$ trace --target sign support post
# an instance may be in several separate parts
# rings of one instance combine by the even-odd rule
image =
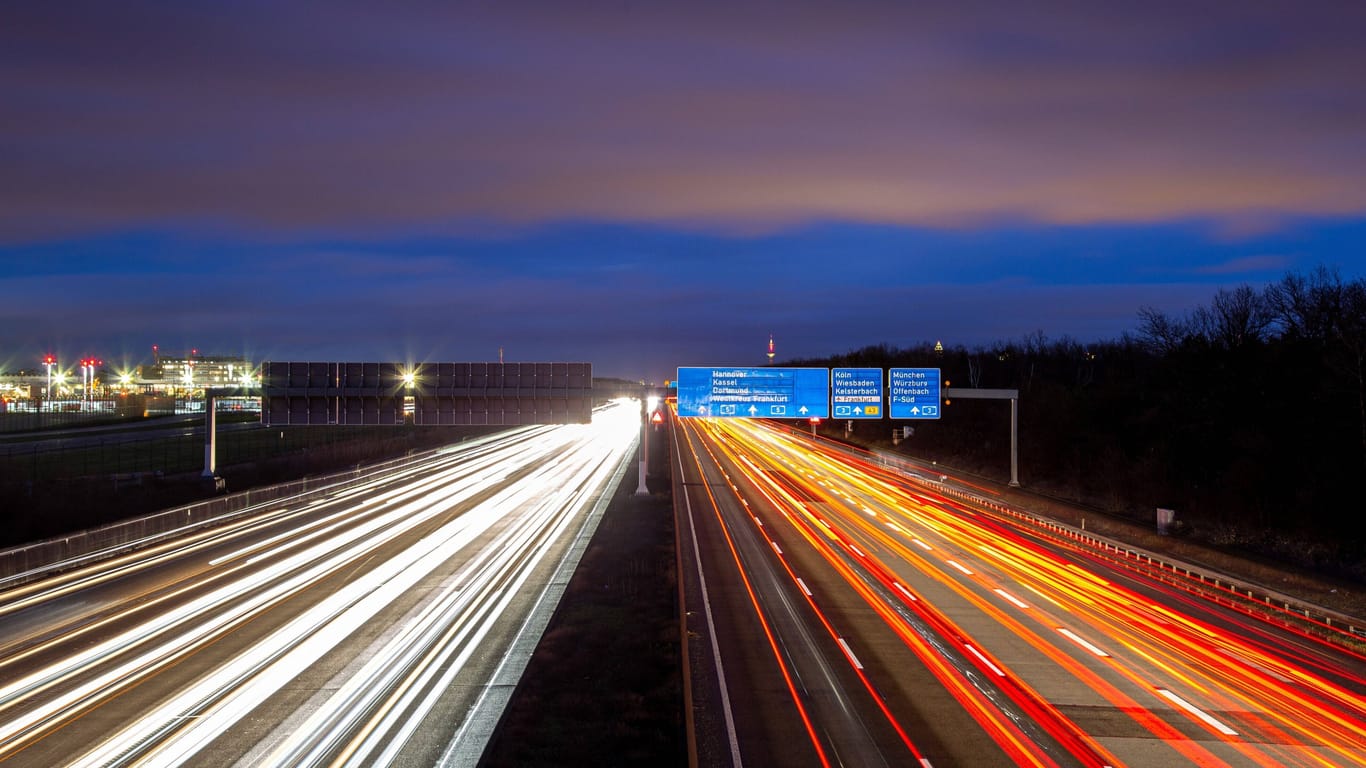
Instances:
[[[205,437],[204,468],[201,475],[204,479],[213,478],[216,474],[216,411],[217,399],[214,393],[206,391],[205,396]]]
[[[225,492],[226,486],[224,478],[218,476],[216,471],[217,405],[217,399],[220,394],[229,394],[232,390],[226,390],[219,392],[206,387],[205,392],[205,431],[204,468],[201,474],[201,483],[208,489],[216,493]]]
[[[1019,394],[1018,389],[996,389],[952,388],[944,387],[942,391],[942,397],[946,399],[984,399],[1009,400],[1011,409],[1010,420],[1010,440],[1011,448],[1010,487],[1020,487],[1018,475],[1018,406]]]
[[[1010,399],[1011,411],[1011,476],[1009,484],[1012,487],[1020,487],[1018,475],[1018,395]]]
[[[648,454],[649,420],[647,412],[647,399],[642,392],[640,418],[641,425],[640,432],[640,455],[638,479],[638,486],[635,492],[635,496],[648,496],[649,492],[646,481],[648,469]]]

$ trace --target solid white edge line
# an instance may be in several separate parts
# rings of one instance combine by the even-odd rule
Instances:
[[[732,765],[736,768],[741,768],[742,764],[738,743],[738,738],[729,697],[728,688],[724,672],[714,620],[703,570],[690,500],[685,488],[683,494],[700,588],[711,647],[718,678],[723,715],[732,758]],[[680,482],[685,476],[677,439],[677,433],[670,430],[674,443],[674,453],[678,466]]]
[[[578,534],[525,620],[504,657],[474,704],[468,711],[461,726],[451,738],[437,766],[474,766],[480,760],[511,697],[573,574],[626,471],[634,462],[634,450],[626,450],[616,472],[600,492],[599,500],[581,525]],[[639,441],[638,431],[635,442]]]

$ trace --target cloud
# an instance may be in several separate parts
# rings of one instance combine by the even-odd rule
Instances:
[[[362,234],[465,230],[474,221],[515,228],[571,220],[670,223],[715,231],[766,232],[824,220],[974,227],[1003,220],[1082,223],[1246,216],[1247,212],[1329,215],[1366,211],[1366,48],[1366,11],[1360,4],[1220,3],[1123,5],[1056,2],[1043,7],[967,2],[936,10],[882,2],[735,6],[719,4],[416,4],[399,10],[354,4],[236,4],[214,7],[134,3],[31,4],[9,11],[1,37],[0,100],[8,106],[0,128],[0,236],[14,241],[146,227],[215,225],[231,231]]]
[[[1287,256],[1271,254],[1264,254],[1236,258],[1220,263],[1206,265],[1193,270],[1196,274],[1220,276],[1233,276],[1254,273],[1283,272],[1292,264],[1292,260]]]
[[[89,354],[135,362],[155,343],[168,350],[198,349],[262,359],[489,360],[503,347],[509,360],[566,359],[594,361],[603,373],[661,380],[678,364],[761,364],[769,332],[785,358],[818,357],[884,341],[901,346],[936,340],[973,347],[1036,331],[1093,342],[1132,330],[1139,306],[1153,306],[1179,314],[1208,301],[1221,286],[1274,281],[1285,271],[1339,265],[1349,279],[1366,273],[1366,219],[1292,221],[1280,232],[1233,244],[1211,236],[1201,221],[1162,225],[1022,226],[969,230],[833,223],[762,235],[702,234],[665,228],[583,224],[538,229],[520,236],[267,240],[149,236],[83,239],[32,246],[0,246],[0,327],[12,329],[0,359],[35,360],[50,350],[69,360]]]

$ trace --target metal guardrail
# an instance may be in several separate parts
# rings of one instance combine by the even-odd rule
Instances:
[[[938,475],[931,479],[904,469],[915,464],[882,454],[871,454],[893,468],[917,483],[1008,516],[1018,521],[1139,564],[1145,564],[1173,576],[1164,580],[1179,586],[1185,586],[1174,580],[1179,576],[1211,588],[1227,596],[1221,602],[1246,611],[1252,605],[1287,614],[1296,619],[1316,626],[1332,635],[1344,634],[1359,640],[1366,639],[1366,627],[1359,619],[1332,611],[1225,574],[1206,571],[1195,565],[1174,559],[1170,559],[1147,550],[1105,537],[951,486]]]
[[[424,459],[443,448],[435,448],[329,475],[310,477],[271,486],[252,489],[140,517],[0,551],[0,589],[6,589],[36,580],[61,571],[68,570],[149,546],[174,537],[228,522],[256,511],[263,504],[288,498],[298,500],[343,488],[363,478],[369,479],[376,472],[392,471]]]
[[[1221,602],[1246,612],[1253,606],[1282,614],[1318,628],[1328,638],[1347,636],[1358,644],[1366,639],[1366,624],[1359,618],[1336,612],[1278,592],[1257,584],[1200,568],[1196,565],[1160,555],[1120,541],[1101,536],[948,484],[945,475],[934,466],[903,457],[882,452],[870,452],[832,441],[822,440],[823,445],[862,460],[872,459],[921,485],[1010,517],[1017,521],[1125,559],[1136,564],[1144,564],[1171,576],[1165,580],[1178,586],[1184,586],[1176,579],[1183,578],[1219,592]],[[792,433],[806,436],[804,431],[793,428]]]

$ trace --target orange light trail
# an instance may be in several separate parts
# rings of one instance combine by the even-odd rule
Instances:
[[[1360,676],[1349,669],[1334,672],[1335,681],[1320,674],[1327,662],[1275,647],[1262,624],[1234,634],[1154,603],[1153,599],[1068,561],[1002,520],[945,499],[873,464],[756,422],[718,420],[708,424],[717,444],[800,536],[934,669],[950,670],[927,657],[940,654],[933,647],[917,644],[899,612],[881,609],[888,598],[867,586],[874,582],[944,635],[970,644],[969,659],[986,670],[999,669],[1007,691],[1057,740],[1089,765],[1119,762],[1014,673],[1009,662],[991,654],[986,636],[973,637],[908,588],[904,568],[972,607],[1066,671],[1194,764],[1221,764],[1235,757],[1255,765],[1333,765],[1366,763],[1366,714]],[[1127,574],[1155,591],[1187,602],[1197,599],[1133,568]],[[958,697],[989,733],[1010,741],[972,696]],[[1192,724],[1209,735],[1196,742],[1166,722],[1171,716]],[[1010,592],[1015,584],[1043,598],[1032,608]],[[1083,556],[1090,554],[1074,541],[1064,551]],[[1229,751],[1221,757],[1205,746],[1206,740]],[[1001,609],[1007,604],[1025,616],[1021,621]]]
[[[916,633],[902,622],[892,609],[874,595],[863,582],[850,574],[847,568],[837,557],[827,556],[827,560],[838,570],[844,571],[848,583],[860,592],[869,606],[879,613],[887,623],[916,654],[946,689],[1002,748],[1016,765],[1053,766],[1055,762],[1039,750],[1015,723],[1005,716],[977,689],[970,684]],[[827,546],[809,527],[799,527],[798,531],[811,545],[823,548]],[[788,503],[781,502],[767,491],[757,486],[758,490],[777,508],[790,507],[791,496]],[[879,704],[888,718],[893,717],[884,705]],[[728,451],[722,440],[717,445],[724,451]],[[737,459],[736,466],[743,466],[744,462]],[[898,732],[905,732],[897,725]]]
[[[772,630],[764,616],[764,612],[749,580],[733,540],[721,514],[720,508],[708,484],[704,484],[705,490],[721,528],[752,607],[763,631],[803,725],[822,765],[829,766],[830,762],[805,706],[792,678],[791,673],[783,658]],[[694,449],[693,453],[699,473],[704,472]],[[685,438],[691,446],[692,438],[685,428]]]

